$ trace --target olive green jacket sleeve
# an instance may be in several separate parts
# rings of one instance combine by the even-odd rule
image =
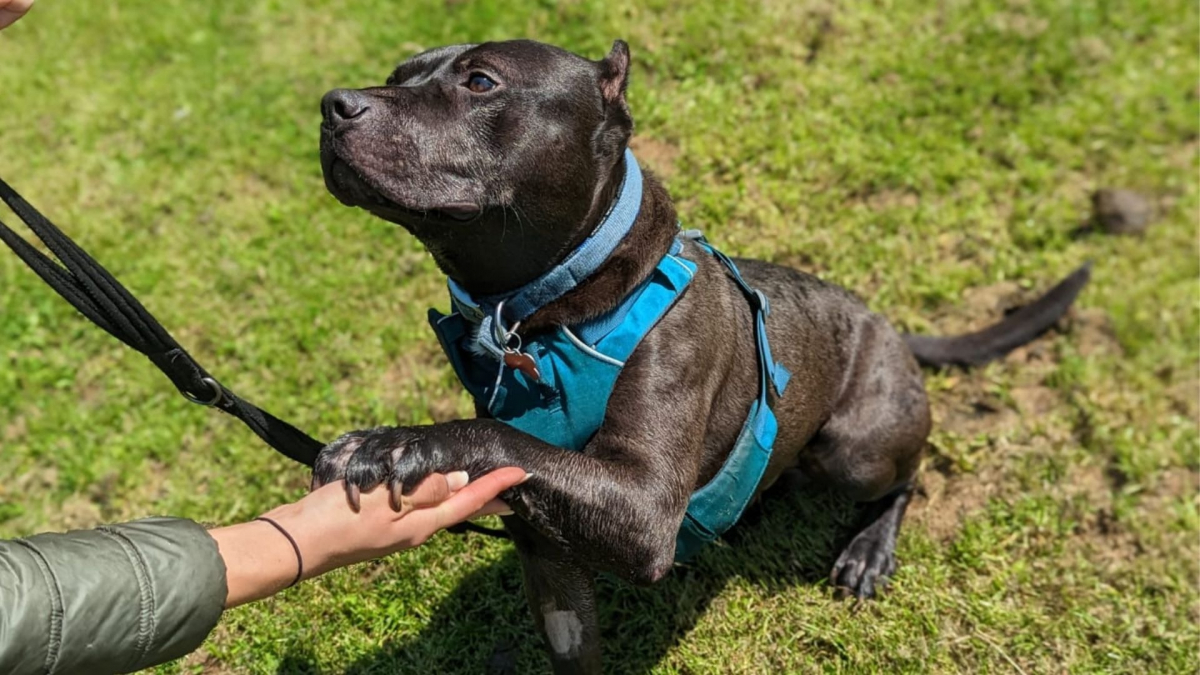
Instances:
[[[188,519],[152,518],[129,523],[61,534],[44,534],[0,543],[0,673],[11,675],[73,673],[101,674],[129,672],[183,656],[198,647],[219,620],[226,595],[226,571],[215,542],[203,527]]]

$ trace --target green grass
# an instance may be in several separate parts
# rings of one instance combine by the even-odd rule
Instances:
[[[322,438],[375,423],[427,423],[470,411],[423,318],[427,305],[444,306],[443,281],[418,244],[399,229],[338,205],[323,189],[317,153],[318,99],[327,88],[380,83],[392,64],[421,48],[452,42],[528,36],[599,58],[617,36],[630,41],[635,63],[630,93],[641,157],[665,177],[687,226],[703,228],[724,250],[790,263],[846,285],[903,327],[927,332],[976,326],[1090,258],[1096,273],[1064,331],[983,370],[929,374],[937,427],[923,477],[926,496],[913,506],[898,549],[902,567],[887,598],[860,606],[834,600],[822,577],[855,514],[835,498],[786,496],[767,502],[758,521],[651,590],[603,582],[601,614],[611,672],[1196,672],[1200,631],[1197,396],[1200,258],[1197,254],[1200,10],[1187,0],[840,1],[683,3],[610,1],[206,2],[42,1],[26,19],[0,35],[0,173],[114,271],[198,358],[234,390]],[[0,266],[0,537],[166,512],[216,524],[242,520],[303,493],[308,477],[230,419],[185,403],[150,364],[87,323],[6,252]],[[344,571],[227,615],[203,650],[162,672],[313,673],[480,672],[498,643],[513,645],[521,673],[546,669],[522,599],[516,558],[507,543],[444,535],[410,554]],[[1129,186],[1157,199],[1162,214],[1145,238],[1072,237],[1095,187]]]

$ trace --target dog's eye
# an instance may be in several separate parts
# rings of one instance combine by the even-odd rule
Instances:
[[[496,87],[496,82],[486,75],[479,73],[472,73],[469,77],[466,85],[469,90],[474,93],[484,93],[491,90]]]

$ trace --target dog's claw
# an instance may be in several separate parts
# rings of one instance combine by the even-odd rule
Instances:
[[[403,499],[403,484],[399,481],[393,479],[389,483],[390,504],[393,510],[398,513],[402,511],[404,506]]]
[[[360,488],[355,484],[347,481],[346,486],[347,499],[353,511],[358,512],[361,510],[360,494]]]
[[[872,598],[886,589],[890,575],[895,572],[894,541],[887,537],[877,537],[875,533],[868,529],[858,535],[840,555],[830,574],[830,583],[836,590],[838,598],[844,598],[852,595],[859,600]]]
[[[860,580],[860,584],[858,590],[858,597],[863,598],[871,598],[875,596],[875,588],[874,577],[871,575],[863,575]]]

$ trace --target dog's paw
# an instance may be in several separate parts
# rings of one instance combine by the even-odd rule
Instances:
[[[360,492],[371,490],[382,484],[387,484],[393,508],[399,511],[403,495],[409,494],[419,481],[437,469],[430,468],[440,456],[439,445],[423,430],[400,427],[381,427],[375,429],[351,432],[340,437],[323,448],[314,464],[312,489],[339,480],[345,480],[347,496],[353,508],[358,511]]]
[[[840,596],[852,595],[860,599],[871,598],[886,589],[889,580],[896,568],[895,549],[895,537],[883,529],[873,525],[860,532],[842,552],[834,565],[830,575],[830,582]]]
[[[313,467],[311,490],[315,490],[324,485],[344,478],[349,459],[369,434],[372,430],[360,430],[344,434],[328,444],[319,452]]]

